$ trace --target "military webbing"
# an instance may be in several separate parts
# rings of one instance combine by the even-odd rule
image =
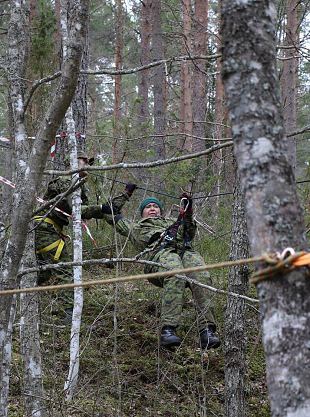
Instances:
[[[178,231],[179,227],[183,224],[184,224],[184,217],[186,212],[188,208],[189,202],[187,198],[182,198],[181,201],[179,210],[179,214],[177,220],[172,225],[167,228],[162,237],[161,241],[162,243],[162,247],[170,244],[175,241]]]
[[[61,237],[59,239],[52,243],[36,251],[36,253],[45,253],[51,251],[56,248],[57,248],[55,253],[53,257],[54,260],[57,261],[59,260],[61,254],[64,247],[65,243],[64,239]],[[51,219],[47,217],[45,218],[42,216],[36,216],[32,219],[39,222],[44,222],[52,225],[57,232],[62,235],[62,230],[60,226]]]

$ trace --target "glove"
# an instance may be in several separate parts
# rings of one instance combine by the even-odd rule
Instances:
[[[101,210],[103,214],[112,214],[111,206],[107,203],[105,205],[104,203],[101,207]]]
[[[125,188],[125,192],[130,198],[131,196],[137,187],[137,185],[132,183],[128,183]]]

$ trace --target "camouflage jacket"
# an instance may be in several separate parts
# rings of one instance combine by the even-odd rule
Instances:
[[[101,211],[101,218],[105,219],[110,225],[115,226],[117,232],[124,236],[129,238],[134,247],[140,252],[148,247],[151,248],[156,246],[163,232],[176,221],[176,219],[160,217],[152,218],[147,218],[136,221],[131,221],[125,218],[121,214],[121,210],[124,205],[129,199],[125,193],[112,200],[114,211],[114,215],[110,214],[103,214]],[[183,243],[184,227],[182,224],[178,230],[176,239],[172,244],[182,249]],[[190,218],[186,222],[186,227],[190,239],[193,239],[196,231],[196,225]],[[93,213],[96,211],[96,206],[90,206],[86,212]],[[99,212],[96,214],[99,216]]]
[[[50,200],[54,198],[58,195],[64,193],[71,185],[71,177],[65,176],[61,176],[63,177],[58,177],[49,182],[46,192],[43,197],[46,201]],[[67,226],[69,223],[69,217],[55,209],[47,216],[56,222],[60,227]],[[72,193],[63,198],[56,206],[57,208],[70,215],[72,214]],[[83,213],[87,208],[88,201],[87,194],[87,189],[84,183],[81,186],[82,213],[82,219],[83,217]],[[49,211],[47,209],[45,212]]]

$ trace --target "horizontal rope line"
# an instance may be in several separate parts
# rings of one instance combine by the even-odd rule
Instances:
[[[102,280],[93,280],[81,283],[70,283],[66,284],[45,286],[25,288],[20,288],[4,290],[0,290],[0,296],[24,293],[34,293],[48,291],[57,291],[61,289],[72,289],[78,287],[83,288],[100,285],[104,285],[116,283],[136,281],[138,280],[169,277],[173,275],[187,274],[193,272],[200,272],[208,270],[220,269],[220,268],[254,263],[266,260],[264,256],[256,257],[223,262],[214,264],[209,264],[201,266],[188,268],[177,269],[153,273],[133,275]]]

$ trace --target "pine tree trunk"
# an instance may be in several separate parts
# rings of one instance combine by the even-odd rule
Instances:
[[[166,79],[164,66],[160,65],[153,69],[153,85],[154,107],[154,133],[156,137],[154,142],[155,154],[155,159],[165,159],[165,145],[166,123]],[[152,58],[154,62],[164,58],[164,49],[162,36],[161,19],[161,0],[152,1]]]
[[[228,296],[227,302],[225,322],[225,417],[246,417],[245,404],[245,384],[246,362],[246,332],[245,313],[246,307],[244,299]],[[248,257],[248,240],[243,199],[243,196],[241,192],[239,180],[236,180],[234,195],[234,201],[232,223],[232,236],[230,254],[230,260],[244,259]],[[246,294],[248,286],[249,267],[245,265],[232,267],[229,273],[228,280],[228,291],[244,295]]]
[[[296,130],[297,122],[297,89],[298,67],[298,60],[295,56],[299,53],[298,49],[299,37],[298,33],[299,29],[298,20],[298,0],[286,0],[286,8],[287,20],[286,25],[284,46],[289,48],[285,49],[283,65],[282,74],[280,79],[284,121],[284,125],[286,134],[292,133]],[[289,151],[289,156],[292,166],[296,169],[296,141],[295,137],[291,137],[288,139]]]
[[[115,163],[119,162],[121,158],[122,147],[121,138],[121,97],[122,91],[121,82],[122,78],[121,75],[115,75],[115,85],[114,89],[115,95],[114,101],[113,134],[114,138],[113,141],[112,158],[112,162]],[[116,0],[116,35],[115,58],[115,69],[119,71],[122,67],[123,36],[123,4],[122,0]]]
[[[221,71],[222,69],[221,58],[218,58],[216,62],[216,70],[215,112],[215,119],[214,136],[216,140],[215,144],[218,144],[223,137],[223,133],[224,131],[223,127],[224,121],[224,90]],[[223,168],[223,151],[224,150],[220,149],[214,152],[212,156],[212,168],[214,176],[216,179],[216,183],[215,194],[220,194],[221,190],[220,186],[221,184]],[[220,196],[215,198],[213,212],[216,219],[219,212]],[[221,38],[220,33],[218,33],[217,40],[217,50],[220,54],[221,46]],[[220,29],[221,2],[219,0],[218,22],[218,26]]]
[[[180,118],[181,123],[180,124],[181,130],[179,147],[182,149],[184,148],[190,152],[192,151],[192,130],[193,126],[192,117],[192,100],[191,77],[191,73],[190,69],[191,65],[189,61],[184,61],[181,65],[181,72],[180,76],[181,80]],[[183,55],[190,54],[192,49],[191,44],[191,1],[189,0],[182,1],[183,21],[183,46],[182,51]]]
[[[205,137],[206,104],[206,85],[207,81],[205,73],[206,67],[205,60],[195,60],[195,65],[193,71],[193,111],[193,136]],[[208,10],[209,4],[208,0],[195,0],[195,13],[194,18],[195,22],[194,35],[194,55],[205,55],[207,52],[207,46],[208,42],[207,38],[208,16]],[[203,151],[206,147],[204,141],[197,139],[198,140],[193,139],[193,152]]]
[[[223,64],[223,77],[233,135],[234,147],[242,188],[245,196],[247,224],[252,255],[260,255],[267,252],[283,251],[286,246],[301,250],[307,248],[302,210],[297,195],[292,167],[288,161],[289,148],[284,133],[276,68],[276,48],[275,33],[276,11],[275,2],[269,1],[241,2],[237,0],[224,0],[222,14]],[[310,368],[304,365],[310,362],[309,342],[310,338],[310,281],[305,270],[301,268],[291,271],[285,271],[257,284],[258,294],[261,304],[261,315],[263,331],[263,342],[266,356],[267,380],[272,413],[272,417],[310,416]]]
[[[141,40],[140,63],[142,65],[147,65],[151,61],[150,52],[151,26],[151,20],[152,0],[144,0],[141,4],[141,22],[140,26],[141,34]],[[139,77],[138,94],[140,102],[139,106],[138,117],[138,125],[146,125],[149,119],[149,70],[144,70],[139,72]]]

